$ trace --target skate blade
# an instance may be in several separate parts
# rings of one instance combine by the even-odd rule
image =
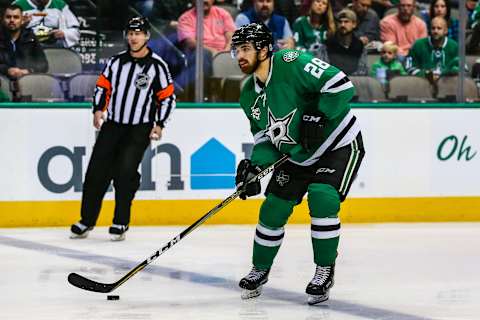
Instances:
[[[82,239],[87,238],[89,232],[88,231],[80,235],[73,233],[73,232],[71,233],[69,238],[72,239]]]
[[[110,234],[110,240],[113,241],[121,241],[125,240],[126,237],[125,234],[120,235],[116,235]]]
[[[256,289],[252,290],[249,290],[245,289],[242,291],[241,298],[245,300],[257,297],[261,295],[262,291],[262,286],[261,286]]]
[[[314,305],[327,301],[329,298],[329,293],[327,293],[323,295],[309,295],[307,301],[309,305]]]

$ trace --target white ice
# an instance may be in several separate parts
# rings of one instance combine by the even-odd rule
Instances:
[[[120,301],[107,301],[106,295],[85,291],[72,286],[67,281],[67,275],[72,271],[102,282],[114,282],[183,230],[186,226],[172,227],[132,227],[125,242],[109,242],[106,228],[96,228],[85,240],[69,240],[67,228],[15,229],[0,229],[0,320],[50,319],[207,319],[276,320],[280,319],[323,320],[352,320],[371,319],[394,320],[480,320],[480,223],[438,223],[433,224],[363,224],[343,226],[336,271],[336,282],[328,302],[318,306],[307,306],[304,290],[314,271],[309,225],[287,225],[285,238],[262,297],[242,302],[237,284],[241,277],[249,271],[254,226],[202,226],[177,244],[144,270],[133,277],[112,293],[120,295]]]

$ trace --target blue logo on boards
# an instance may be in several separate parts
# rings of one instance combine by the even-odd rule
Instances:
[[[191,190],[214,189],[231,189],[235,187],[235,173],[236,169],[235,162],[235,154],[233,153],[216,139],[212,138],[206,143],[191,156]]]

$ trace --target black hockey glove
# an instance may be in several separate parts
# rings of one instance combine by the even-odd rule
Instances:
[[[261,168],[252,164],[250,160],[246,159],[239,162],[237,169],[236,177],[235,179],[237,190],[241,190],[244,191],[240,194],[240,198],[245,201],[247,197],[253,196],[259,194],[261,191],[261,186],[260,181],[257,180],[251,183],[246,183],[251,179],[260,172],[261,172]]]
[[[310,151],[312,147],[321,142],[322,135],[325,124],[325,117],[323,113],[318,111],[316,112],[308,112],[304,113],[302,117],[302,121],[300,127],[300,141],[302,146],[306,151]]]

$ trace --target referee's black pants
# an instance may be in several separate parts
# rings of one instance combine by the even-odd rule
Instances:
[[[112,180],[115,191],[115,207],[113,224],[128,225],[130,221],[130,211],[133,198],[140,185],[140,176],[138,168],[146,149],[150,142],[149,137],[153,124],[126,125],[108,121],[103,124],[96,140],[88,166],[83,187],[81,210],[81,223],[87,226],[94,226],[98,218],[104,196],[107,191]]]

